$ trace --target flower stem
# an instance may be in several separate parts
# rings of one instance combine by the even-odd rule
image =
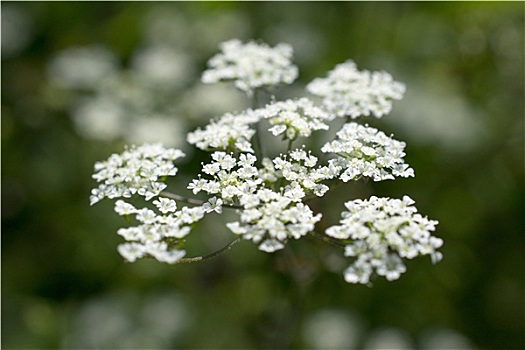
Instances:
[[[193,205],[202,205],[207,202],[206,201],[197,199],[187,198],[180,195],[165,191],[161,191],[159,195],[163,197],[172,199],[178,201]]]
[[[291,153],[290,152],[292,148],[292,145],[294,141],[294,139],[289,139],[287,147],[287,153]]]
[[[312,236],[322,240],[327,243],[334,246],[339,247],[344,247],[347,245],[342,242],[338,240],[324,234],[319,233],[314,231],[309,232]]]
[[[192,205],[200,206],[206,203],[208,201],[190,198],[189,198],[173,193],[165,191],[161,191],[159,195],[162,197],[168,198],[185,203]],[[222,204],[223,207],[235,209],[242,209],[243,207],[239,205],[231,204]]]
[[[260,121],[258,121],[255,125],[255,132],[256,130],[254,142],[255,149],[255,153],[258,160],[260,162],[264,156],[264,152],[261,140]],[[256,109],[259,108],[259,100],[258,95],[259,91],[260,90],[256,89],[253,91],[252,100],[252,109]]]
[[[218,250],[214,252],[207,255],[194,257],[180,259],[177,263],[190,263],[203,261],[208,260],[215,257],[228,250],[242,239],[243,238],[239,237],[225,246]]]

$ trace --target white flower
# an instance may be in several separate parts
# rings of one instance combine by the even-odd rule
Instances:
[[[292,182],[291,184],[285,187],[284,196],[289,198],[293,201],[296,202],[300,202],[305,196],[305,192],[297,182]]]
[[[272,48],[265,44],[258,44],[252,41],[244,44],[238,39],[233,39],[220,44],[221,52],[213,57],[208,62],[208,69],[202,74],[202,81],[205,83],[215,83],[221,81],[234,81],[237,88],[251,95],[255,89],[259,88],[270,87],[280,84],[290,84],[298,77],[298,69],[291,61],[293,53],[292,47],[287,44],[278,44],[276,47]]]
[[[289,239],[299,239],[314,231],[323,214],[313,212],[306,202],[316,196],[321,197],[331,189],[328,185],[340,180],[346,182],[364,177],[377,181],[414,176],[414,171],[404,161],[405,144],[372,127],[351,122],[344,124],[333,140],[324,144],[320,150],[329,157],[318,157],[304,145],[296,149],[290,147],[298,137],[310,138],[315,131],[329,129],[329,122],[338,117],[354,118],[372,115],[378,118],[390,112],[393,100],[401,99],[405,88],[385,72],[358,71],[353,61],[347,61],[329,72],[327,77],[313,80],[306,89],[323,99],[320,107],[307,97],[270,102],[265,107],[224,114],[215,118],[206,126],[188,133],[186,141],[209,153],[209,158],[201,163],[201,171],[186,187],[195,194],[202,192],[208,195],[205,201],[187,199],[188,203],[201,203],[203,205],[178,208],[177,201],[164,197],[183,198],[165,192],[167,177],[176,175],[178,171],[173,162],[184,155],[181,150],[164,148],[160,143],[128,148],[121,154],[113,154],[105,161],[95,163],[93,177],[99,185],[91,191],[90,203],[94,204],[105,198],[117,198],[114,209],[117,214],[125,216],[133,215],[135,226],[119,228],[117,234],[126,242],[118,246],[118,252],[128,262],[147,257],[171,264],[177,264],[187,254],[182,248],[191,229],[208,213],[222,214],[223,208],[237,208],[238,219],[225,225],[239,238],[252,241],[262,251],[271,253],[284,248]],[[380,198],[374,196],[367,200],[347,201],[339,224],[327,228],[325,232],[330,240],[339,240],[351,262],[344,272],[344,279],[350,283],[368,284],[377,275],[390,281],[398,279],[406,270],[404,260],[428,254],[434,264],[444,257],[438,250],[443,244],[443,240],[432,235],[438,222],[418,214],[413,200],[406,196],[402,199]],[[102,112],[113,115],[113,127],[99,133],[101,137],[117,134],[116,129],[129,106],[144,112],[166,97],[164,87],[179,87],[186,82],[185,56],[165,46],[138,53],[132,62],[136,70],[125,77],[110,74],[106,82],[84,81],[82,87],[97,87],[96,95],[110,96],[102,106]],[[292,48],[284,43],[274,47],[253,42],[244,43],[235,39],[221,44],[221,52],[210,59],[201,80],[205,83],[233,81],[235,86],[257,102],[256,93],[262,90],[268,92],[278,84],[290,84],[297,78],[298,70],[292,63]],[[267,140],[256,133],[261,126],[266,126],[270,134],[289,141],[287,151],[277,156],[265,157],[272,150],[258,143]],[[130,198],[136,195],[153,201],[141,209],[119,198]],[[160,129],[156,136],[169,132]]]
[[[90,199],[91,206],[106,197],[111,198],[125,197],[128,198],[135,194],[143,196],[148,200],[158,195],[166,186],[160,179],[169,176],[174,176],[177,172],[177,168],[173,165],[173,161],[184,156],[182,151],[175,149],[165,149],[161,144],[145,144],[139,147],[132,147],[128,149],[121,154],[113,154],[106,161],[94,163],[95,172],[92,177],[101,184],[93,190]]]
[[[233,202],[233,198],[240,194],[240,193],[237,187],[232,185],[227,185],[222,189],[221,194],[222,198]]]
[[[195,192],[203,191],[209,194],[220,194],[220,205],[224,203],[233,204],[238,201],[243,202],[253,202],[253,200],[247,198],[254,194],[258,187],[262,183],[262,179],[257,178],[258,174],[257,168],[252,165],[256,162],[256,157],[250,154],[241,154],[238,159],[231,154],[221,151],[217,151],[211,154],[212,162],[202,165],[202,173],[212,176],[212,179],[199,178],[195,180],[187,187]],[[213,210],[220,210],[219,207],[211,206],[207,204],[206,211],[213,207]]]
[[[200,207],[189,208],[187,207],[183,207],[181,212],[180,214],[180,218],[184,224],[192,224],[198,221],[204,217],[205,212],[204,208]]]
[[[153,204],[157,206],[157,207],[161,212],[165,214],[170,212],[174,212],[177,210],[177,206],[175,201],[167,198],[160,198],[157,200],[153,201]]]
[[[350,60],[338,65],[330,72],[326,78],[317,78],[307,85],[307,90],[313,94],[323,97],[323,104],[327,111],[334,114],[339,117],[343,117],[348,116],[352,118],[373,115],[378,118],[389,113],[392,108],[392,100],[398,100],[402,98],[405,91],[404,84],[394,81],[391,75],[386,72],[380,72],[358,71],[356,65],[353,61]]]
[[[344,278],[346,282],[350,283],[354,283],[368,284],[372,271],[370,264],[356,263],[347,268],[344,273]]]
[[[230,222],[232,223],[227,223],[226,225],[234,234],[239,235],[244,235],[247,231],[247,227],[243,226],[238,222]]]
[[[288,155],[282,155],[273,159],[273,167],[266,166],[267,172],[272,171],[275,178],[281,177],[289,182],[288,188],[284,188],[287,197],[292,198],[299,202],[306,194],[314,193],[317,196],[322,196],[330,189],[325,185],[318,182],[330,179],[334,177],[331,171],[325,167],[316,167],[318,159],[310,153],[302,149],[296,149],[290,151]],[[299,193],[299,187],[304,191]]]
[[[184,207],[177,211],[176,201],[166,198],[159,198],[153,201],[155,210],[146,207],[138,209],[122,200],[118,200],[115,204],[115,211],[121,215],[135,214],[135,218],[140,224],[133,227],[121,228],[116,232],[128,242],[119,245],[118,251],[126,260],[132,262],[143,257],[152,257],[159,261],[172,264],[178,262],[185,254],[184,250],[179,249],[183,238],[191,232],[191,225],[202,219],[206,213],[212,211],[221,212],[222,198],[212,198],[202,207]],[[97,170],[105,170],[105,165],[99,163]],[[177,153],[165,155],[169,158],[177,158]],[[112,161],[120,164],[120,157],[113,157]],[[143,172],[142,176],[152,176],[149,170]],[[145,153],[151,156],[153,150],[149,150]]]
[[[170,264],[173,264],[177,262],[185,256],[186,252],[183,250],[168,250],[164,251],[161,251],[157,252],[154,256],[158,261],[163,262]]]
[[[122,228],[118,229],[117,234],[123,237],[125,240],[130,241],[139,241],[143,235],[142,228],[138,227],[129,227],[127,228]]]
[[[175,263],[182,258],[185,254],[184,250],[170,248],[170,244],[176,243],[190,233],[191,225],[204,217],[205,211],[203,207],[196,207],[192,208],[184,207],[177,212],[175,202],[169,199],[161,198],[158,201],[154,201],[155,207],[165,215],[158,215],[155,211],[148,208],[135,209],[136,218],[141,224],[137,226],[124,228],[121,228],[116,232],[128,242],[118,246],[118,252],[128,261],[132,262],[140,258],[147,256],[152,257],[161,262],[170,263]],[[131,210],[131,206],[123,201],[119,201],[118,209],[121,211]],[[214,206],[213,210],[220,210],[220,198],[217,202],[210,201]]]
[[[297,100],[290,100],[274,102],[269,104],[263,108],[253,111],[262,118],[268,119],[272,126],[269,130],[275,136],[283,134],[285,138],[293,140],[300,136],[303,137],[309,137],[314,130],[327,130],[329,126],[323,122],[333,119],[329,114],[319,108],[314,106],[312,101],[306,98],[302,98]]]
[[[143,208],[139,210],[137,210],[137,212],[136,219],[140,222],[147,224],[151,224],[155,222],[157,217],[157,216],[154,211],[151,210],[147,208]]]
[[[352,180],[356,180],[362,177],[369,177],[376,181],[392,179],[396,176],[407,177],[414,176],[414,171],[403,161],[405,143],[389,137],[382,132],[374,128],[352,122],[345,124],[341,130],[337,133],[337,138],[333,141],[327,143],[321,148],[322,152],[329,153],[334,153],[338,155],[336,166],[346,169],[340,175],[340,179],[345,182]]]
[[[157,260],[163,262],[171,264],[175,263],[179,260],[185,255],[185,251],[181,250],[168,250],[167,244],[163,242],[149,242],[145,244],[146,252]]]
[[[121,256],[129,262],[133,262],[140,258],[144,257],[146,253],[146,248],[143,244],[132,242],[134,243],[126,243],[120,244],[117,248],[118,251]]]
[[[137,212],[137,209],[132,205],[122,200],[117,200],[115,204],[115,208],[114,209],[116,213],[122,216],[127,215],[133,214]]]
[[[215,197],[213,197],[208,200],[203,206],[204,211],[207,213],[214,211],[219,214],[223,213],[222,212],[222,208],[223,200],[219,198]]]
[[[406,268],[401,259],[398,255],[394,254],[388,254],[382,257],[382,263],[377,267],[376,272],[378,275],[383,276],[390,281],[398,279],[402,273],[406,272]]]
[[[208,164],[204,164],[202,169],[205,174],[212,175],[212,176],[217,174],[220,170],[220,164],[216,163],[212,163]]]
[[[284,245],[279,241],[275,239],[268,239],[264,241],[258,246],[259,250],[271,253],[284,248]]]
[[[231,170],[236,165],[236,161],[233,157],[233,156],[224,152],[221,152],[217,151],[212,154],[212,159],[216,162],[215,164],[219,165],[221,170],[222,169],[227,170]]]
[[[261,189],[255,194],[258,198],[258,204],[255,208],[250,202],[243,210],[239,210],[240,216],[240,222],[234,222],[226,225],[232,232],[256,243],[263,241],[259,246],[259,249],[269,253],[284,248],[284,243],[290,238],[298,239],[314,229],[315,225],[321,218],[321,214],[314,215],[310,208],[306,204],[293,202],[290,198],[268,189]],[[246,203],[244,200],[240,203]]]
[[[188,133],[187,140],[190,144],[194,144],[198,148],[204,150],[211,150],[215,149],[222,150],[236,150],[242,152],[254,152],[250,140],[256,131],[248,126],[257,122],[260,118],[250,110],[248,110],[238,114],[227,113],[220,117],[212,121],[203,129],[199,128],[192,132]]]
[[[249,167],[251,166],[255,163],[257,159],[254,155],[250,154],[241,154],[238,161],[238,165],[244,167]]]
[[[191,183],[186,188],[192,190],[193,194],[197,194],[198,193],[204,189],[208,182],[209,181],[200,178],[198,179],[193,179]]]
[[[414,201],[406,195],[403,199],[379,198],[374,196],[367,200],[355,200],[344,203],[348,211],[343,212],[340,224],[328,228],[325,233],[333,238],[353,241],[345,246],[345,256],[357,258],[354,262],[345,272],[345,280],[351,283],[367,283],[372,272],[391,280],[398,279],[407,269],[400,258],[411,259],[421,255],[430,255],[433,262],[437,262],[442,258],[442,254],[436,250],[444,243],[441,239],[430,235],[438,222],[421,216],[413,205]]]

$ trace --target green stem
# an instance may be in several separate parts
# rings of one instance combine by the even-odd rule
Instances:
[[[197,199],[187,198],[183,196],[169,192],[165,191],[161,191],[163,192],[160,192],[159,196],[171,199],[185,203],[200,206],[198,205],[202,205],[207,202],[206,201]]]
[[[159,195],[162,197],[168,198],[185,203],[192,205],[200,206],[207,202],[207,201],[198,199],[188,198],[180,195],[165,191],[162,191]],[[232,204],[223,204],[222,206],[227,208],[238,209],[242,209],[243,207],[238,205]]]
[[[230,248],[241,240],[241,238],[239,237],[225,246],[218,250],[214,252],[207,255],[194,257],[180,259],[177,263],[190,263],[203,261],[211,259],[230,249]]]
[[[339,247],[344,247],[347,245],[346,244],[336,239],[331,237],[324,234],[321,234],[317,232],[313,231],[309,232],[312,236],[322,240],[327,243],[334,246]]]
[[[287,147],[287,153],[289,153],[291,151],[292,147],[292,145],[294,141],[293,139],[289,139]]]
[[[260,120],[255,125],[255,132],[256,130],[254,142],[255,150],[255,154],[259,162],[262,161],[262,160],[264,156],[264,152],[260,136],[261,134]],[[259,100],[258,95],[259,91],[260,90],[256,89],[253,91],[252,100],[252,109],[256,109],[259,108]]]

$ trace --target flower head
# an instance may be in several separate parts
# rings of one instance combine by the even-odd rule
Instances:
[[[350,60],[338,65],[333,70],[329,72],[327,78],[316,78],[307,85],[307,89],[310,93],[322,97],[324,107],[330,112],[339,117],[349,116],[352,118],[373,115],[378,118],[389,113],[392,108],[392,100],[400,100],[403,96],[405,89],[404,84],[394,81],[391,75],[386,72],[371,72],[366,70],[362,71],[357,70],[357,65]]]
[[[320,183],[324,180],[332,179],[334,176],[326,166],[316,167],[318,159],[310,153],[302,149],[291,150],[288,155],[282,155],[273,159],[273,170],[276,179],[283,178],[289,183],[284,189],[284,195],[290,198],[294,198],[294,201],[301,201],[306,194],[312,193],[319,197],[323,196],[329,189],[327,185]]]
[[[227,226],[233,233],[253,242],[258,244],[259,249],[266,252],[272,252],[284,248],[284,244],[290,238],[298,239],[314,229],[315,223],[321,219],[321,214],[314,215],[311,209],[303,203],[297,203],[285,196],[268,189],[262,189],[253,195],[258,197],[258,205],[254,207],[250,206],[246,206],[244,210],[239,210],[240,216],[240,221],[228,223]]]
[[[367,177],[371,178],[375,181],[380,181],[388,179],[394,179],[395,176],[407,177],[414,176],[414,171],[403,161],[405,143],[400,141],[395,140],[374,128],[351,122],[344,125],[342,129],[337,133],[337,138],[333,141],[327,143],[320,149],[326,153],[335,153],[339,157],[332,161],[333,165],[345,170],[340,174],[339,178],[345,182],[358,179],[362,177]]]
[[[309,137],[314,130],[328,130],[328,125],[324,122],[332,119],[328,113],[318,107],[314,106],[313,102],[306,98],[302,98],[295,100],[290,100],[274,102],[269,104],[263,108],[254,111],[262,118],[267,119],[272,126],[269,130],[274,136],[281,135],[288,140],[293,140],[300,136],[303,137]]]
[[[250,110],[237,114],[227,113],[218,119],[214,120],[203,129],[199,128],[192,132],[188,133],[187,140],[190,144],[194,144],[198,148],[204,150],[227,150],[231,149],[243,152],[254,152],[250,140],[255,133],[254,129],[250,128],[250,124],[256,123],[260,118]]]
[[[398,279],[407,269],[400,258],[411,259],[421,255],[430,255],[434,263],[440,260],[442,256],[437,250],[443,243],[442,239],[432,236],[431,234],[438,222],[421,216],[413,205],[414,201],[407,196],[402,199],[380,198],[374,196],[367,200],[355,200],[344,203],[348,211],[343,212],[340,224],[327,228],[326,234],[337,239],[352,240],[345,248],[345,255],[356,259],[345,271],[345,281],[352,283],[368,283],[373,272],[390,280]]]
[[[315,223],[321,219],[321,214],[314,215],[310,208],[300,201],[305,195],[303,188],[322,196],[323,189],[310,179],[308,175],[316,164],[317,159],[301,150],[296,150],[290,154],[297,167],[298,175],[297,179],[277,192],[267,187],[265,182],[261,179],[259,170],[254,166],[257,157],[250,154],[242,154],[237,158],[225,152],[217,151],[211,154],[212,162],[203,165],[203,171],[210,179],[201,178],[193,180],[188,187],[195,193],[202,191],[216,195],[205,204],[203,208],[208,212],[214,211],[223,204],[233,204],[243,208],[238,210],[240,217],[239,221],[227,224],[228,228],[234,233],[259,245],[259,249],[267,252],[271,252],[283,248],[286,241],[291,237],[297,239],[305,235],[314,228]],[[294,167],[286,159],[282,162]],[[305,162],[308,166],[298,164]]]
[[[329,130],[329,122],[338,117],[354,118],[372,115],[379,118],[391,110],[393,100],[401,99],[405,88],[385,72],[358,71],[352,60],[336,66],[326,77],[313,80],[306,88],[313,94],[322,97],[322,105],[317,107],[309,97],[272,102],[258,108],[258,90],[266,92],[278,84],[290,84],[297,78],[298,70],[291,62],[292,48],[284,43],[273,47],[252,41],[245,43],[235,39],[221,44],[221,52],[210,59],[201,80],[205,83],[233,81],[236,87],[252,97],[253,109],[224,114],[211,120],[208,125],[187,134],[187,141],[209,154],[209,159],[201,163],[201,170],[186,187],[195,195],[204,191],[206,199],[193,199],[165,191],[165,178],[177,174],[173,161],[185,155],[177,149],[166,149],[159,144],[131,147],[121,154],[114,154],[105,161],[96,163],[93,177],[100,185],[91,191],[91,205],[105,198],[118,198],[113,210],[135,224],[121,228],[117,232],[125,241],[117,250],[130,263],[142,258],[151,258],[174,265],[185,256],[184,243],[193,226],[208,213],[222,214],[229,209],[235,209],[238,217],[225,225],[238,237],[229,245],[211,254],[181,260],[186,262],[206,260],[226,250],[241,239],[253,241],[261,251],[271,253],[284,248],[288,240],[301,238],[310,233],[345,249],[343,254],[353,260],[344,272],[344,279],[350,283],[368,284],[373,276],[383,276],[389,281],[397,279],[407,270],[403,260],[429,254],[434,264],[443,258],[438,250],[444,242],[431,234],[438,222],[420,215],[409,197],[398,199],[372,197],[367,200],[347,201],[339,224],[327,228],[325,237],[314,231],[323,214],[313,211],[307,204],[312,198],[324,196],[334,183],[369,178],[375,181],[414,176],[414,172],[404,160],[405,143],[367,125],[348,122],[320,150],[328,156],[320,157],[305,145],[292,147],[298,138],[310,138],[316,130]],[[177,65],[163,65],[169,61],[183,62],[184,58],[168,48],[143,52],[135,57],[138,81],[154,84],[157,92],[184,83],[185,79],[176,82],[171,78],[184,77],[186,72]],[[266,124],[270,133],[288,141],[287,150],[277,156],[262,144],[267,139],[256,133]],[[123,200],[134,195],[143,196],[146,201],[158,196],[142,209]],[[126,93],[126,89],[119,89],[118,98],[134,104],[140,95]],[[180,202],[192,204],[179,209]],[[147,98],[138,105],[154,96],[147,92]]]
[[[183,238],[190,233],[191,225],[202,219],[207,211],[206,206],[189,208],[185,207],[178,211],[174,200],[163,198],[153,201],[157,210],[146,208],[137,209],[132,205],[122,200],[118,200],[115,204],[115,212],[120,215],[126,215],[135,214],[135,219],[139,224],[135,226],[121,228],[116,232],[127,241],[126,243],[120,244],[118,250],[122,257],[128,261],[133,262],[138,259],[145,257],[151,257],[163,262],[174,264],[185,255],[185,251],[179,248]],[[161,211],[160,215],[157,211]]]
[[[210,59],[208,63],[208,69],[202,74],[202,81],[205,83],[213,83],[221,81],[235,81],[235,86],[239,89],[251,95],[254,89],[274,86],[280,84],[290,84],[298,77],[298,68],[290,62],[293,54],[293,50],[291,46],[287,44],[279,44],[273,48],[263,43],[259,44],[252,41],[244,44],[239,39],[233,39],[220,44],[221,52]]]
[[[175,149],[166,149],[160,144],[145,144],[139,147],[132,146],[121,154],[113,154],[105,161],[95,163],[95,172],[92,176],[100,185],[91,191],[90,202],[92,205],[104,198],[113,198],[124,197],[128,198],[135,194],[143,196],[148,200],[158,195],[166,186],[162,181],[162,177],[172,176],[176,175],[178,169],[174,166],[173,161],[184,156],[182,151]]]

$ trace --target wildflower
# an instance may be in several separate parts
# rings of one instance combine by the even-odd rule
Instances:
[[[318,159],[310,153],[300,149],[296,149],[289,152],[289,155],[282,155],[273,159],[275,176],[276,178],[281,177],[289,182],[288,188],[284,188],[288,196],[291,196],[291,189],[294,189],[294,198],[301,199],[296,195],[301,194],[302,197],[307,194],[313,193],[320,197],[325,194],[329,187],[319,182],[333,178],[332,173],[323,167],[316,167]],[[298,192],[299,186],[302,191]]]
[[[402,98],[404,85],[394,81],[388,73],[359,71],[351,60],[330,71],[326,78],[316,79],[307,86],[310,92],[323,98],[323,105],[318,107],[308,98],[274,101],[263,107],[223,115],[213,119],[208,125],[187,134],[187,142],[209,153],[209,160],[201,163],[201,171],[186,187],[194,194],[209,195],[205,200],[189,199],[165,191],[165,178],[178,174],[173,162],[184,155],[180,150],[165,148],[159,144],[131,147],[121,154],[113,154],[105,162],[96,162],[93,177],[100,185],[91,192],[90,203],[94,204],[104,198],[117,198],[114,209],[117,214],[133,218],[137,225],[118,229],[117,234],[126,241],[118,246],[118,251],[129,263],[147,257],[171,264],[179,262],[186,254],[182,247],[193,226],[209,213],[222,214],[224,208],[235,208],[239,217],[225,225],[239,239],[253,241],[261,251],[271,253],[284,248],[289,239],[300,239],[314,230],[323,215],[313,211],[306,203],[315,196],[322,197],[330,190],[332,183],[369,178],[375,181],[414,176],[414,172],[404,160],[405,143],[397,140],[372,127],[351,122],[344,124],[333,139],[322,146],[321,151],[329,156],[326,160],[304,146],[292,150],[292,140],[311,137],[314,131],[330,129],[329,122],[338,117],[381,116],[390,112],[392,100]],[[367,284],[376,276],[382,276],[390,281],[398,279],[407,270],[403,260],[428,255],[435,264],[443,258],[439,249],[443,243],[442,239],[431,236],[438,222],[418,214],[413,200],[406,196],[402,199],[380,198],[374,196],[369,199],[348,201],[339,224],[326,228],[324,240],[338,241],[344,248],[344,255],[353,261],[343,272],[346,282]],[[292,48],[282,43],[273,48],[252,42],[244,44],[238,40],[230,40],[221,44],[221,52],[211,59],[202,77],[203,82],[234,81],[236,86],[256,101],[255,90],[269,88],[282,83],[291,84],[297,76],[297,67],[291,63]],[[145,80],[171,86],[170,78],[185,73],[176,67],[161,67],[174,52],[162,49],[143,53],[135,57],[135,63]],[[264,156],[267,150],[260,143],[266,139],[255,134],[260,126],[268,124],[269,133],[289,140],[287,151],[276,156]],[[129,198],[136,195],[154,201],[139,209],[121,198]],[[185,261],[204,260],[226,250],[234,243],[214,253]],[[179,208],[174,199],[199,205]],[[255,152],[251,142],[254,137],[258,147]]]
[[[196,194],[203,190],[204,190],[208,183],[208,181],[204,179],[202,179],[201,180],[200,175],[198,179],[193,179],[191,183],[187,186],[187,189],[192,190],[193,194]]]
[[[268,239],[259,245],[259,249],[266,252],[271,253],[284,248],[284,245],[279,241],[275,239]]]
[[[174,212],[177,210],[177,206],[175,201],[170,199],[164,198],[160,198],[157,200],[153,201],[153,205],[154,203],[160,211],[165,214],[170,212]]]
[[[367,200],[355,200],[344,203],[348,211],[343,212],[340,225],[331,226],[326,230],[326,234],[337,239],[353,241],[345,246],[345,256],[354,257],[355,261],[345,270],[345,280],[351,283],[368,283],[373,272],[390,280],[397,279],[407,270],[401,258],[412,259],[421,255],[430,255],[434,263],[439,261],[442,256],[437,250],[444,243],[441,239],[430,235],[438,222],[421,216],[413,205],[414,201],[406,195],[403,199],[379,198],[374,196]]]
[[[121,154],[114,154],[105,161],[95,163],[95,172],[92,177],[101,184],[91,192],[90,200],[91,206],[104,198],[115,198],[122,197],[129,198],[134,194],[138,194],[145,197],[146,201],[157,196],[167,186],[162,182],[162,178],[176,175],[178,169],[173,165],[173,161],[184,156],[182,151],[175,149],[166,149],[159,144],[145,144],[139,147],[131,147]]]
[[[141,224],[131,227],[121,228],[116,232],[127,241],[119,246],[118,251],[126,260],[132,262],[138,259],[148,256],[154,258],[159,261],[169,263],[175,263],[184,256],[185,251],[180,249],[171,249],[170,244],[177,242],[190,233],[191,225],[200,220],[207,211],[205,207],[196,207],[192,208],[184,207],[180,210],[176,210],[176,204],[172,199],[160,198],[154,202],[155,206],[162,214],[161,216],[154,210],[147,208],[136,209],[129,204],[121,200],[117,201],[115,210],[121,215],[132,212],[136,213],[135,218]],[[220,199],[216,201],[210,200],[209,204],[213,206],[212,210],[219,211],[221,202]]]
[[[373,115],[378,118],[389,113],[392,108],[392,100],[400,100],[403,96],[405,89],[404,84],[394,81],[391,75],[386,72],[371,72],[366,70],[362,71],[357,70],[356,64],[353,61],[349,60],[344,63],[337,65],[333,70],[329,72],[327,78],[316,78],[307,85],[307,90],[311,93],[323,98],[323,105],[327,111],[334,114],[339,117],[343,117],[348,116],[354,119],[358,117]]]
[[[286,197],[267,189],[258,191],[257,194],[262,201],[257,207],[249,207],[238,211],[240,214],[240,221],[228,223],[227,226],[233,233],[242,236],[244,239],[251,240],[255,243],[259,244],[259,249],[266,252],[272,252],[284,248],[284,244],[290,238],[298,239],[314,229],[315,223],[321,219],[321,214],[314,215],[310,208],[303,203],[297,203]]]
[[[252,41],[244,44],[240,40],[234,39],[222,43],[220,46],[222,52],[212,57],[208,62],[208,69],[202,74],[202,81],[205,83],[213,83],[221,81],[234,81],[237,88],[251,96],[255,89],[275,86],[279,84],[290,84],[298,77],[298,68],[290,62],[294,51],[291,46],[287,44],[279,44],[273,48],[265,44],[259,44]]]
[[[238,114],[227,113],[221,117],[212,121],[203,129],[199,128],[192,132],[188,133],[187,140],[190,144],[194,144],[198,148],[204,150],[237,150],[241,152],[254,152],[250,140],[255,133],[254,129],[250,128],[250,124],[256,123],[259,119],[251,110]]]
[[[132,205],[122,200],[117,200],[115,204],[115,208],[114,209],[116,213],[122,216],[124,215],[128,215],[133,214],[137,212],[137,209]]]
[[[333,163],[333,167],[341,168],[345,170],[338,176],[342,181],[347,182],[351,180],[356,180],[362,177],[368,177],[376,181],[392,179],[396,176],[407,177],[414,176],[414,171],[403,161],[405,143],[387,136],[382,132],[372,127],[364,126],[352,122],[344,125],[342,129],[337,133],[337,138],[333,141],[327,143],[321,148],[321,152],[338,154],[337,162]]]
[[[261,117],[268,120],[272,126],[269,130],[273,135],[277,136],[282,134],[285,139],[294,140],[298,137],[309,137],[314,130],[328,130],[328,125],[323,122],[333,119],[331,115],[319,108],[314,106],[312,101],[306,98],[302,98],[297,100],[290,100],[274,102],[269,104],[263,108],[255,110],[255,113]]]
[[[223,213],[222,212],[222,208],[223,200],[219,198],[215,197],[211,197],[203,206],[203,208],[206,213],[210,213],[210,212],[214,211],[219,214]]]
[[[134,243],[126,243],[120,244],[117,248],[117,249],[121,256],[129,262],[133,262],[140,258],[144,257],[146,254],[146,249],[144,245],[143,244],[132,242]]]

